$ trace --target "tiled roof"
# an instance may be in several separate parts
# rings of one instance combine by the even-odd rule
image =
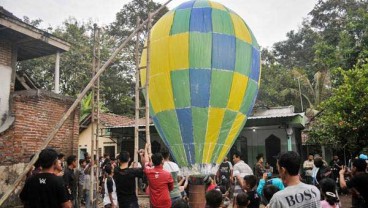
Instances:
[[[135,118],[130,117],[126,116],[109,113],[100,113],[100,122],[106,127],[112,128],[129,127],[134,127],[135,123]],[[145,118],[141,118],[138,122],[138,125],[141,126],[145,125]],[[150,124],[152,124],[152,120],[150,118]]]

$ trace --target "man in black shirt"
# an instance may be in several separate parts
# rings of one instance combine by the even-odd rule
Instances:
[[[351,180],[347,182],[345,182],[344,176],[345,172],[345,168],[342,168],[339,173],[339,177],[340,187],[342,188],[346,188],[346,187],[355,191],[358,193],[358,197],[355,201],[357,201],[357,206],[361,208],[368,208],[368,173],[366,173],[366,169],[367,165],[366,161],[362,159],[355,159],[353,163],[352,174],[353,176]],[[354,200],[354,199],[353,198],[353,202],[354,204]]]
[[[52,149],[43,149],[40,154],[38,162],[42,168],[40,173],[31,177],[27,180],[23,189],[20,194],[20,198],[23,203],[26,207],[34,208],[53,207],[71,208],[72,204],[68,198],[62,178],[54,175],[55,168],[57,164],[57,152]]]
[[[69,199],[72,201],[73,205],[73,207],[77,208],[78,207],[77,198],[76,200],[77,192],[77,183],[78,183],[74,170],[77,166],[77,157],[74,155],[72,155],[67,158],[67,166],[65,170],[65,172],[63,176],[64,181],[68,195]]]
[[[138,208],[138,199],[136,193],[135,178],[143,178],[143,168],[129,168],[128,166],[130,159],[129,152],[123,151],[119,154],[120,166],[116,168],[114,175],[114,179],[115,181],[119,207],[130,208]],[[141,160],[144,160],[141,153]]]
[[[232,164],[229,162],[227,157],[226,156],[221,164],[220,164],[217,175],[217,179],[220,185],[225,187],[227,191],[230,187],[230,177],[232,174]]]

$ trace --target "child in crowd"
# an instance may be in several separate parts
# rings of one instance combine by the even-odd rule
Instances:
[[[338,208],[340,207],[339,200],[336,190],[336,184],[334,180],[330,178],[325,178],[320,181],[321,192],[324,199],[325,200],[321,201],[321,207],[324,208]]]
[[[243,179],[242,186],[243,190],[247,193],[249,201],[249,203],[248,208],[259,208],[260,203],[260,199],[256,191],[257,180],[256,176],[252,175],[245,175]]]
[[[247,193],[243,192],[244,193],[239,193],[236,197],[236,208],[247,208],[250,202],[249,199],[249,195],[248,197]]]
[[[265,208],[269,208],[268,204],[270,201],[273,195],[280,190],[277,186],[273,185],[266,185],[263,189],[263,204],[267,207]]]
[[[206,208],[220,208],[222,204],[223,200],[223,196],[222,196],[221,192],[215,189],[208,191],[205,196],[206,200]]]

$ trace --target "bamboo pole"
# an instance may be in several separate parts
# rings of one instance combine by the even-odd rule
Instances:
[[[149,109],[149,89],[150,69],[150,42],[151,29],[152,19],[152,15],[150,12],[148,15],[147,30],[148,28],[147,40],[147,44],[146,51],[147,49],[146,71],[146,75],[145,90],[146,94],[145,111],[145,121],[146,127],[145,125],[146,138],[146,142],[148,145],[147,152],[148,150],[148,155],[150,158],[152,153],[151,148],[150,130],[150,126]]]
[[[137,152],[139,147],[139,133],[138,129],[139,127],[140,109],[140,100],[139,85],[140,79],[139,60],[139,37],[140,33],[138,32],[136,36],[135,55],[136,61],[135,59],[136,65],[136,72],[135,76],[136,80],[135,87],[135,125],[134,144],[134,162],[138,162],[138,156]],[[141,18],[137,17],[137,28],[139,25],[140,19]]]
[[[25,168],[23,172],[17,179],[11,187],[9,187],[8,191],[1,197],[0,202],[0,207],[20,183],[38,159],[39,158],[39,154],[42,150],[46,148],[47,146],[55,136],[61,127],[65,122],[71,114],[78,106],[80,102],[85,95],[89,91],[93,84],[97,79],[106,69],[114,60],[118,54],[141,28],[147,24],[148,20],[147,19],[139,25],[139,27],[134,30],[113,53],[110,57],[98,71],[94,77],[90,81],[71,106],[63,115],[59,121],[54,127],[44,142],[37,151],[32,159]],[[154,16],[164,8],[165,8],[167,4],[173,0],[169,0],[164,4],[151,15]]]

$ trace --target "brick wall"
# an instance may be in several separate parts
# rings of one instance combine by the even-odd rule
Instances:
[[[12,49],[11,42],[7,40],[2,39],[1,41],[0,39],[0,64],[7,66],[11,66],[11,53]]]
[[[51,92],[39,90],[29,90],[25,91],[19,91],[14,93],[14,111],[15,121],[12,127],[0,135],[0,165],[8,165],[23,162],[28,162],[30,157],[43,143],[55,125],[60,119],[63,113],[70,107],[74,100]],[[77,154],[79,129],[79,108],[68,118],[53,140],[51,142],[49,146],[66,155]]]

